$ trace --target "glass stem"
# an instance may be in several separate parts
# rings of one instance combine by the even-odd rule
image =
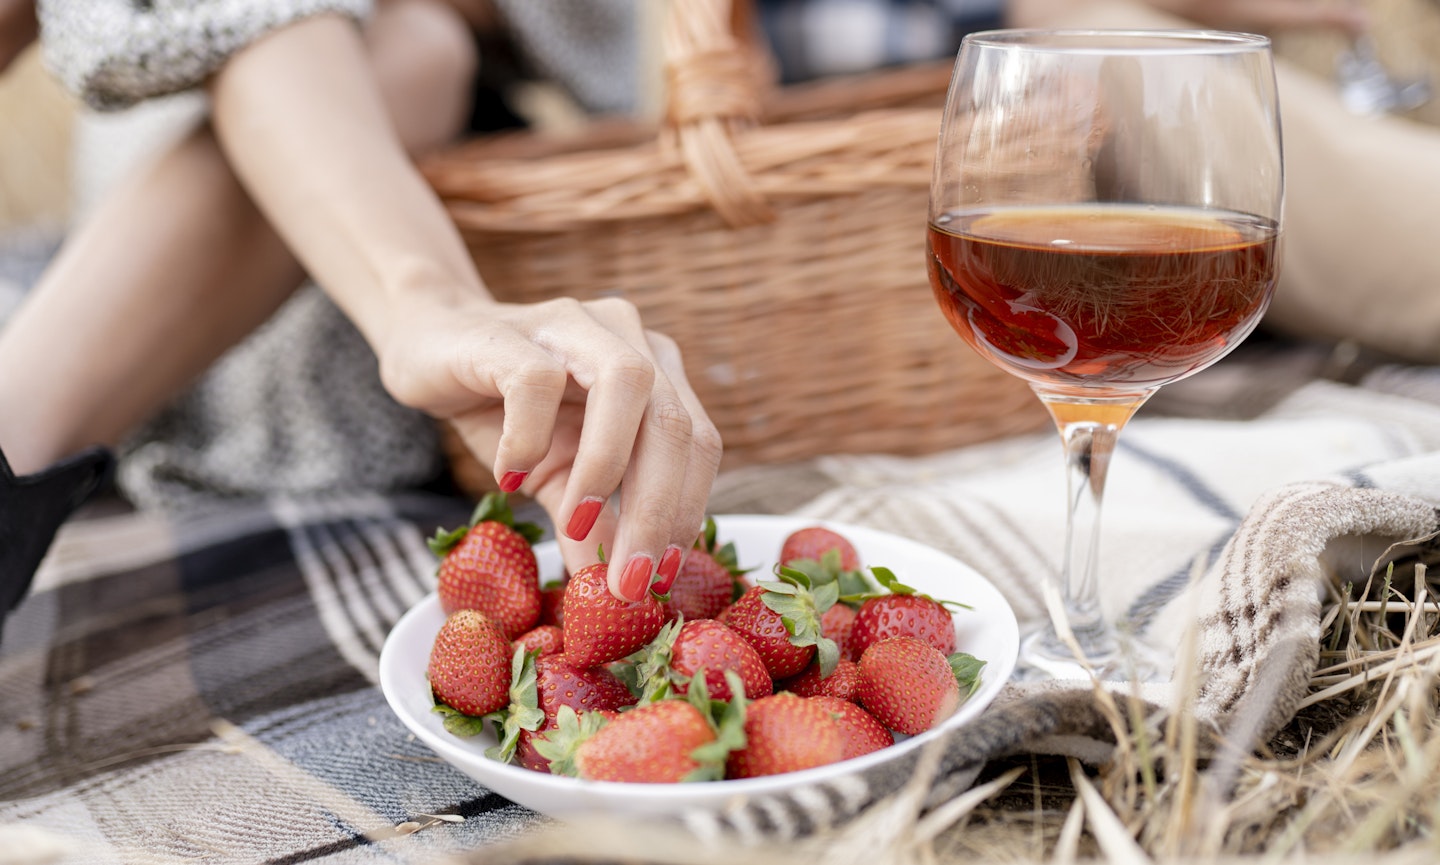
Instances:
[[[1098,562],[1101,511],[1109,466],[1122,428],[1153,391],[1110,398],[1079,398],[1036,390],[1061,434],[1066,463],[1068,504],[1060,587],[1068,624],[1085,656],[1094,659],[1110,658],[1117,650],[1113,628],[1106,622],[1100,606]],[[1059,644],[1059,637],[1052,635],[1050,639]]]

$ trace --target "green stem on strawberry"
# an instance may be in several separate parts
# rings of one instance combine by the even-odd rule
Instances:
[[[880,566],[870,568],[872,576],[884,591],[871,591],[853,594],[842,594],[840,601],[854,606],[862,604],[866,600],[886,594],[903,595],[915,595],[929,599],[948,609],[957,609],[974,610],[973,606],[958,601],[937,599],[901,582],[897,576],[890,569]]]
[[[728,669],[724,674],[733,697],[728,701],[710,700],[706,684],[705,669],[700,669],[693,678],[685,699],[701,711],[715,732],[715,739],[694,749],[689,755],[700,765],[683,777],[685,782],[715,781],[723,779],[727,760],[731,752],[744,749],[748,743],[744,728],[746,708],[749,702],[746,697],[743,682],[738,674]]]
[[[784,567],[804,572],[810,579],[813,586],[834,582],[838,591],[838,601],[854,606],[858,604],[853,598],[863,599],[877,590],[864,569],[846,570],[842,565],[842,557],[839,550],[831,549],[822,554],[821,559],[795,559],[783,564]]]
[[[443,716],[442,724],[444,729],[453,735],[464,738],[471,738],[484,732],[487,718],[465,714],[442,702],[437,702],[432,706],[432,711]]]
[[[529,522],[517,522],[504,492],[492,492],[485,495],[477,505],[468,523],[450,530],[437,528],[435,535],[426,542],[433,555],[442,558],[462,540],[470,529],[482,522],[493,521],[508,526],[520,534],[533,546],[543,535],[544,529],[537,524]]]
[[[823,635],[820,616],[838,601],[839,585],[834,580],[814,584],[809,574],[803,570],[779,564],[775,570],[777,581],[765,581],[758,584],[766,590],[760,598],[766,607],[780,615],[792,646],[816,646],[816,656],[822,678],[829,676],[838,662],[840,655],[839,648],[833,639]]]
[[[579,777],[579,771],[575,756],[580,746],[609,722],[603,713],[595,711],[578,713],[571,706],[561,705],[556,716],[556,726],[534,742],[537,753],[548,761],[551,774],[569,777]]]
[[[947,660],[960,687],[961,699],[966,699],[978,689],[982,682],[981,670],[988,663],[964,652],[957,652],[948,656]]]
[[[545,722],[545,715],[538,705],[537,673],[535,663],[538,652],[526,652],[523,647],[517,647],[513,655],[511,683],[509,691],[510,703],[505,709],[486,717],[496,723],[498,743],[485,751],[487,757],[507,764],[513,759],[522,730],[534,732]]]
[[[673,686],[685,678],[671,667],[674,643],[683,625],[683,615],[663,625],[654,639],[627,660],[633,661],[634,677],[634,686],[632,690],[641,704],[668,698],[672,693]]]

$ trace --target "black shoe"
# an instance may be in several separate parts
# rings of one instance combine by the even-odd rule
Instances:
[[[108,481],[114,465],[114,457],[108,449],[95,446],[30,475],[16,477],[0,451],[0,638],[5,617],[24,597],[32,579],[61,525],[95,492]]]

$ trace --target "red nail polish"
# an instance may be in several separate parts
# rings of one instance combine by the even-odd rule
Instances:
[[[682,562],[683,552],[678,546],[670,545],[664,552],[657,567],[658,578],[652,588],[656,594],[666,594],[673,585],[678,576],[678,572]]]
[[[649,589],[654,567],[653,559],[644,555],[634,555],[627,564],[620,580],[619,590],[621,595],[625,598],[632,601],[643,601]]]
[[[512,493],[519,489],[528,474],[525,472],[509,471],[504,474],[498,483],[501,490],[506,493]]]
[[[589,533],[593,527],[602,509],[604,502],[598,497],[587,497],[576,507],[567,526],[566,531],[567,536],[574,540],[583,540]]]

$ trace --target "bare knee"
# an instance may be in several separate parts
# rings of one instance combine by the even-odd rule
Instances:
[[[414,155],[429,150],[453,140],[463,129],[469,114],[478,58],[469,24],[452,6],[438,0],[391,0],[380,3],[367,30],[367,40],[378,82],[388,110],[405,147]]]

